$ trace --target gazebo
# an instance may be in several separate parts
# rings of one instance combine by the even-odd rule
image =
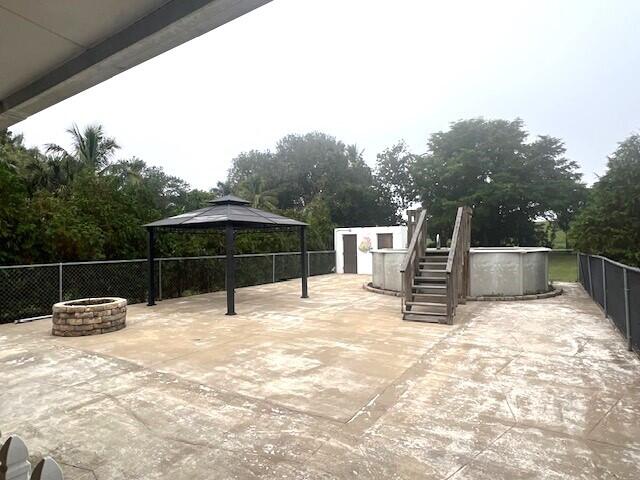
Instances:
[[[148,272],[149,276],[148,291],[148,306],[155,306],[155,241],[157,233],[164,231],[185,232],[201,232],[209,230],[225,230],[226,267],[225,271],[227,302],[227,315],[235,315],[235,263],[234,258],[236,233],[253,230],[270,231],[285,231],[298,230],[300,239],[301,265],[302,298],[308,298],[307,275],[307,254],[305,230],[308,225],[305,223],[251,207],[250,202],[232,195],[227,195],[208,202],[209,206],[190,212],[170,217],[144,225],[148,233]]]

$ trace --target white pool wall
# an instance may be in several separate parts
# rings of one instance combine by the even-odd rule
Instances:
[[[541,247],[477,247],[470,249],[470,293],[471,297],[488,296],[515,296],[528,295],[546,292],[550,290],[548,261],[550,249]],[[373,286],[387,290],[401,291],[401,280],[400,267],[406,254],[406,249],[393,249],[372,250],[372,282]]]
[[[550,249],[541,247],[480,247],[470,249],[470,296],[515,296],[535,294],[549,291],[548,260]]]
[[[399,292],[402,288],[402,278],[400,272],[401,267],[406,255],[407,251],[404,247],[403,249],[380,249],[372,251],[373,270],[372,271],[372,285],[377,288]]]

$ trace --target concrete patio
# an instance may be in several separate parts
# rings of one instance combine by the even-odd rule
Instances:
[[[523,478],[574,479],[640,479],[640,360],[630,352],[598,308],[577,285],[565,284],[566,293],[556,298],[524,302],[471,302],[459,308],[456,326],[402,322],[397,298],[365,292],[361,287],[368,277],[349,275],[329,275],[310,278],[310,299],[299,299],[299,280],[237,290],[236,317],[226,317],[224,292],[163,301],[154,307],[130,305],[127,329],[95,337],[61,338],[50,336],[50,321],[0,326],[0,442],[13,433],[20,434],[36,457],[51,455],[63,465],[66,479],[322,478],[518,479]]]

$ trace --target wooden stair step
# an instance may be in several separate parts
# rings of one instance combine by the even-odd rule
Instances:
[[[442,303],[446,304],[447,300],[447,295],[438,293],[412,293],[413,301],[422,301],[434,303]]]
[[[407,311],[403,310],[403,320],[413,321],[417,321],[431,323],[446,323],[446,314],[434,313],[421,312],[419,313],[411,311]]]
[[[405,305],[414,306],[427,307],[431,307],[440,308],[444,306],[446,306],[446,304],[430,302],[429,302],[408,301],[410,302],[405,302]]]
[[[445,274],[446,276],[446,270],[424,269],[420,269],[418,270],[420,273],[435,274]]]
[[[441,318],[443,317],[431,316],[426,316],[406,315],[406,313],[403,317],[403,321],[421,322],[424,323],[443,324],[447,322]]]
[[[406,309],[402,311],[405,314],[419,315],[428,316],[432,316],[445,317],[447,316],[446,312],[423,311],[406,310]]]
[[[415,278],[414,276],[414,281],[418,280],[422,282],[428,282],[441,283],[446,281],[446,277],[442,277],[422,276],[416,276]]]

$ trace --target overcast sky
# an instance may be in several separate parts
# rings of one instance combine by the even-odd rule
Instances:
[[[580,164],[589,183],[605,170],[606,158],[627,135],[640,130],[640,0],[525,1],[275,0],[253,12],[33,116],[10,129],[24,134],[28,145],[69,142],[64,130],[74,122],[81,126],[98,121],[122,145],[118,158],[138,157],[188,181],[194,187],[208,189],[224,178],[233,156],[250,149],[271,149],[284,134],[320,130],[361,148],[368,163],[373,166],[377,152],[403,138],[415,152],[424,152],[429,133],[445,129],[454,120],[478,116],[509,119],[521,117],[532,135],[547,134],[564,139],[569,157]]]

